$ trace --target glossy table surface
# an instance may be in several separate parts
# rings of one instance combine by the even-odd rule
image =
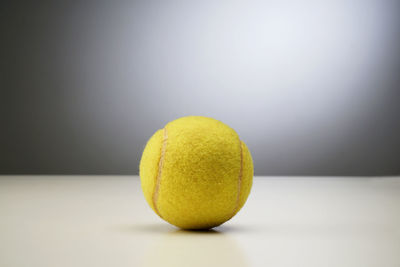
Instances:
[[[148,206],[141,192],[138,176],[0,176],[0,267],[27,266],[97,266],[165,266],[184,267],[204,266],[287,266],[400,267],[400,177],[373,178],[325,177],[255,177],[251,194],[244,208],[229,222],[211,231],[201,232],[182,231],[160,220]]]

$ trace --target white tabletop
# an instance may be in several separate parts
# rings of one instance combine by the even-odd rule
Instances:
[[[163,266],[184,267],[203,266],[280,266],[400,267],[400,177],[375,178],[256,177],[251,194],[244,208],[229,222],[208,232],[193,232],[180,230],[159,219],[148,206],[141,192],[139,178],[134,176],[0,176],[0,267],[27,266],[69,266],[119,266]]]

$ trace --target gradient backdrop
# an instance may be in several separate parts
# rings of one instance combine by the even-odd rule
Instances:
[[[0,3],[0,112],[0,173],[59,174],[137,174],[141,153],[148,138],[168,121],[187,115],[201,115],[214,117],[235,128],[252,151],[256,175],[400,175],[400,1],[161,1],[31,1],[24,4],[4,1]]]

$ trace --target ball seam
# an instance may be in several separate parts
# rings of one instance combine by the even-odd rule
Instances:
[[[154,190],[152,199],[155,212],[162,218],[163,218],[160,213],[157,206],[158,199],[159,195],[159,191],[161,184],[162,171],[164,163],[164,160],[166,152],[166,147],[168,136],[167,130],[166,127],[163,130],[163,139],[161,149],[160,158],[158,166],[158,172],[156,178]]]

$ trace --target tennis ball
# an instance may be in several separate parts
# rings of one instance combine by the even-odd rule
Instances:
[[[162,219],[178,227],[185,229],[209,229],[217,226],[232,218],[243,206],[250,192],[253,175],[253,164],[250,152],[245,144],[234,130],[220,121],[210,118],[198,116],[188,116],[169,122],[163,129],[157,131],[149,140],[144,150],[140,163],[140,174],[142,190],[149,205]]]

